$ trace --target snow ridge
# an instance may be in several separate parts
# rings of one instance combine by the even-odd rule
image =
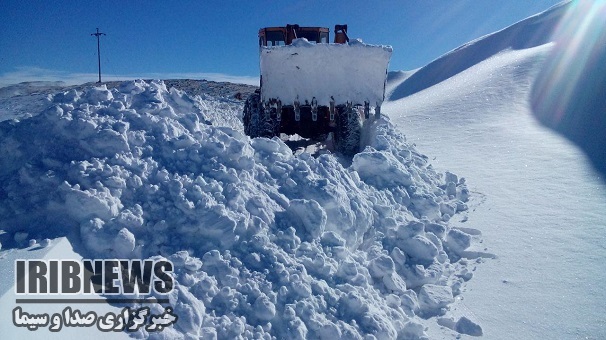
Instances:
[[[190,96],[159,81],[126,81],[114,90],[104,85],[54,94],[50,107],[37,116],[0,123],[0,148],[4,156],[0,170],[0,219],[9,235],[28,233],[20,242],[66,235],[90,258],[131,258],[168,257],[175,265],[176,289],[168,296],[179,321],[161,334],[144,334],[142,329],[138,336],[182,338],[186,335],[205,338],[337,338],[360,339],[369,334],[379,338],[427,338],[418,319],[444,314],[465,281],[471,279],[471,263],[460,257],[472,242],[472,235],[447,224],[452,215],[467,210],[468,191],[464,180],[451,173],[440,174],[383,117],[366,128],[369,147],[354,157],[350,166],[343,166],[335,155],[325,154],[315,158],[307,153],[295,155],[281,139],[250,138],[241,133],[241,125],[218,121],[218,117],[238,118],[242,103]],[[9,247],[22,246],[15,240]],[[160,312],[158,305],[151,312]]]
[[[392,101],[406,97],[426,89],[460,73],[481,62],[507,49],[520,50],[540,46],[552,41],[552,35],[560,21],[573,2],[569,1],[556,5],[545,11],[525,19],[499,31],[486,35],[459,47],[440,57],[423,67],[417,70],[413,74],[400,84],[388,95],[388,99]]]

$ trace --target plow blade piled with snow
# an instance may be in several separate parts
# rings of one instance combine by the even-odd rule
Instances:
[[[353,41],[348,44],[316,44],[310,43],[303,39],[299,39],[287,46],[274,46],[262,47],[260,61],[262,88],[262,102],[268,102],[274,100],[280,100],[283,105],[294,105],[295,100],[301,103],[311,103],[315,97],[319,106],[329,106],[332,99],[335,105],[351,103],[360,104],[367,102],[374,106],[383,103],[387,68],[392,51],[392,47],[365,44],[359,41]]]
[[[335,150],[344,154],[353,155],[360,150],[362,120],[380,116],[380,107],[384,99],[387,70],[392,51],[391,46],[369,45],[359,40],[350,41],[347,35],[347,25],[335,25],[335,43],[328,44],[328,29],[319,27],[301,27],[297,25],[289,25],[285,27],[276,27],[264,28],[259,31],[260,53],[261,88],[248,98],[244,108],[243,119],[245,133],[252,137],[274,137],[282,134],[299,136],[316,140],[325,140],[331,135],[334,142]]]

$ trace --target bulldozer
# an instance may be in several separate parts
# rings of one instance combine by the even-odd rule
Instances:
[[[335,25],[334,41],[330,44],[329,29],[324,27],[305,27],[294,24],[281,27],[263,27],[258,31],[260,58],[260,88],[250,95],[245,102],[243,116],[244,132],[251,137],[278,137],[282,134],[299,136],[315,140],[325,140],[331,133],[336,151],[346,155],[352,155],[359,152],[363,120],[380,118],[380,108],[384,99],[388,65],[393,49],[389,46],[364,44],[360,39],[350,40],[346,25]]]

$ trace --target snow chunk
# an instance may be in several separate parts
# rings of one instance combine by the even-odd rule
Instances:
[[[458,333],[465,334],[473,336],[482,336],[483,332],[481,326],[470,320],[466,317],[462,316],[456,323],[454,327],[454,328]]]
[[[429,317],[435,315],[439,315],[444,313],[443,308],[454,301],[453,295],[451,287],[431,284],[426,284],[421,287],[418,296],[419,302],[422,314]]]
[[[92,217],[98,217],[103,220],[107,220],[118,215],[119,210],[123,207],[120,200],[113,196],[106,187],[100,190],[94,189],[86,190],[82,190],[78,187],[74,187],[66,189],[66,206],[69,210],[66,212],[78,220],[81,220]],[[64,188],[70,186],[66,182]]]
[[[300,236],[306,239],[319,239],[325,228],[327,220],[327,214],[317,201],[313,200],[299,199],[291,200],[284,216],[281,217],[281,224],[285,225],[289,224],[293,226],[300,232]]]
[[[259,296],[255,301],[253,305],[255,311],[255,315],[261,322],[266,322],[274,318],[276,311],[275,305],[271,302],[267,296]]]
[[[380,189],[401,185],[409,187],[412,183],[412,177],[402,164],[389,153],[377,151],[365,150],[364,152],[356,154],[353,159],[352,168],[356,170],[363,181]]]
[[[323,245],[328,246],[344,246],[345,244],[345,240],[336,233],[333,231],[327,231],[329,232],[324,232],[322,235],[321,241]]]
[[[115,253],[117,258],[130,258],[133,251],[135,247],[135,236],[126,228],[122,228],[118,233],[115,238],[113,242],[113,249]]]
[[[470,247],[471,243],[472,236],[458,229],[451,229],[448,233],[446,240],[446,243],[449,249],[456,253],[457,255],[461,255],[463,251]]]
[[[113,97],[112,93],[108,90],[106,85],[102,85],[98,87],[89,88],[83,95],[85,99],[89,104],[94,105],[98,105],[105,102],[112,101]],[[75,95],[68,94],[67,97],[63,97],[66,99],[71,98],[76,98]]]
[[[382,278],[387,275],[389,275],[393,273],[395,269],[394,261],[388,256],[383,254],[378,257],[370,261],[369,266],[369,271],[373,277]]]

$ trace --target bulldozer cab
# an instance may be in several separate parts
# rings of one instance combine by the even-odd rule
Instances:
[[[290,45],[294,39],[300,38],[304,38],[313,43],[329,43],[329,29],[324,27],[303,27],[295,24],[293,25],[287,25],[284,27],[271,27],[261,28],[259,31],[259,46],[277,46]],[[335,43],[344,43],[348,41],[347,32],[347,25],[335,25]]]
[[[343,44],[347,42],[349,42],[349,38],[347,34],[347,26],[346,24],[344,25],[335,25],[335,29],[334,31],[335,35],[334,42],[337,43]]]

